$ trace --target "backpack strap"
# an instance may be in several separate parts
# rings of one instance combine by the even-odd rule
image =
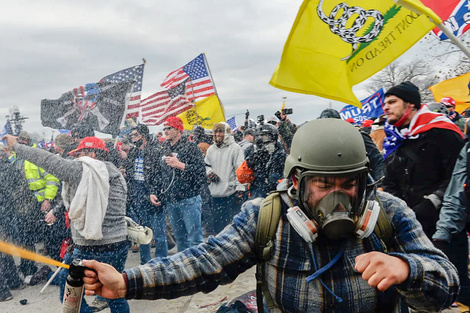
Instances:
[[[263,313],[264,311],[263,294],[266,300],[268,308],[272,309],[275,308],[274,301],[270,294],[266,284],[264,263],[270,259],[273,250],[276,233],[281,214],[282,205],[279,193],[275,192],[270,194],[263,200],[259,210],[258,218],[255,237],[255,250],[257,266],[256,267],[256,289],[258,312]]]
[[[385,253],[387,253],[388,249],[391,245],[392,240],[394,232],[392,225],[380,200],[376,197],[375,199],[378,203],[380,207],[380,211],[374,230],[374,232],[381,242],[383,248]]]

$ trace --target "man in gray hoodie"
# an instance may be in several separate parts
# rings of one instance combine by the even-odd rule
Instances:
[[[70,220],[72,236],[75,247],[72,255],[73,259],[98,259],[102,262],[110,264],[122,272],[127,258],[127,228],[125,219],[127,186],[121,173],[112,163],[105,161],[108,151],[103,141],[95,137],[87,137],[82,140],[77,148],[69,153],[78,157],[73,160],[65,159],[52,153],[39,149],[18,144],[17,137],[7,135],[2,138],[12,150],[21,158],[32,162],[58,178],[63,182],[63,190],[62,195]],[[129,305],[123,297],[115,300],[107,300],[112,312],[129,312]],[[80,312],[92,313],[92,310],[83,299]],[[69,270],[63,269],[60,274],[61,282],[65,282]],[[64,283],[60,283],[60,298],[62,302],[64,291]]]
[[[211,193],[213,204],[212,208],[213,212],[214,231],[218,233],[225,228],[236,214],[239,213],[241,205],[243,201],[243,193],[245,189],[244,185],[238,181],[235,171],[244,162],[244,153],[241,147],[235,141],[231,134],[231,130],[228,124],[222,122],[213,125],[214,140],[214,144],[209,147],[205,156],[206,170],[210,182],[209,189]]]

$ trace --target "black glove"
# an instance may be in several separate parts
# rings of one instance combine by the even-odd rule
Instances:
[[[443,240],[433,240],[433,243],[435,247],[443,252],[444,252],[445,255],[448,256],[449,250],[449,243],[447,241]]]
[[[216,174],[212,172],[208,175],[208,183],[210,184],[211,182],[216,183],[218,183],[220,181],[220,177]]]
[[[426,231],[435,229],[437,222],[439,218],[439,212],[434,205],[429,199],[425,199],[420,203],[412,208],[415,213],[418,220],[421,224],[426,233]]]
[[[261,149],[257,150],[246,160],[248,168],[252,169],[257,165],[261,164],[265,164],[268,162],[270,157],[269,152],[265,149]]]

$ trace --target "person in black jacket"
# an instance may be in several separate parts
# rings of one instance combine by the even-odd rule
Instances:
[[[128,208],[130,208],[128,215],[135,220],[138,224],[149,227],[153,230],[156,245],[155,252],[155,257],[164,257],[168,255],[168,247],[166,235],[166,214],[163,207],[154,205],[150,200],[151,189],[152,191],[158,182],[154,180],[161,159],[163,155],[161,145],[155,140],[151,140],[148,127],[143,124],[139,124],[132,129],[129,135],[131,141],[135,146],[125,157],[125,151],[119,152],[126,160],[124,164],[125,176],[128,188]],[[140,244],[139,251],[140,249],[141,264],[145,264],[151,259],[150,244]]]
[[[387,135],[384,145],[384,173],[383,190],[404,200],[409,207],[413,209],[427,236],[431,239],[436,230],[436,224],[444,194],[451,177],[455,162],[464,143],[463,135],[456,125],[441,114],[432,112],[428,109],[427,105],[421,105],[421,100],[418,88],[410,82],[405,82],[389,89],[385,95],[385,105],[384,110],[387,115],[388,123],[385,128]]]
[[[206,175],[204,158],[202,153],[195,142],[188,141],[182,136],[183,132],[183,124],[181,118],[173,116],[166,119],[164,123],[164,130],[166,139],[163,145],[164,156],[160,160],[160,164],[157,174],[153,177],[156,181],[150,197],[151,202],[156,206],[164,205],[169,217],[170,223],[174,233],[178,251],[180,251],[203,242],[203,236],[201,222],[201,206],[202,202],[200,194],[202,185],[206,183]]]
[[[254,199],[258,197],[266,197],[269,192],[276,189],[279,180],[283,178],[283,171],[286,154],[282,144],[278,140],[279,133],[276,127],[270,124],[261,124],[256,129],[255,145],[248,147],[245,153],[246,157],[246,166],[253,171],[254,179],[250,185],[250,199]]]
[[[11,226],[17,223],[16,220],[16,208],[20,207],[25,196],[30,194],[27,184],[22,177],[20,172],[9,162],[7,153],[2,149],[0,149],[0,236],[0,240],[5,241],[12,241]],[[0,302],[7,301],[13,299],[10,289],[19,289],[25,286],[19,276],[12,256],[0,252]]]

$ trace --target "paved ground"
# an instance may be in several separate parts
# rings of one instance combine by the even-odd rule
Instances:
[[[129,300],[131,312],[146,313],[158,313],[162,312],[183,313],[195,312],[200,313],[211,313],[216,312],[221,303],[228,301],[254,289],[255,287],[254,268],[253,268],[239,276],[235,282],[229,285],[221,286],[211,293],[207,294],[199,293],[192,296],[183,297],[175,300],[158,300],[154,301],[138,300]],[[40,291],[44,285],[43,283],[35,286],[29,286],[25,289],[17,291],[12,291],[14,299],[9,301],[0,303],[0,313],[17,313],[30,312],[53,313],[61,312],[61,304],[58,298],[59,291],[57,286],[50,286],[40,295]],[[132,267],[139,264],[139,253],[130,253],[125,267]],[[447,313],[458,313],[458,309],[443,311]],[[20,299],[27,299],[27,305],[20,304]],[[92,301],[93,297],[87,297],[89,304]],[[106,309],[100,312],[109,313],[110,309]]]

